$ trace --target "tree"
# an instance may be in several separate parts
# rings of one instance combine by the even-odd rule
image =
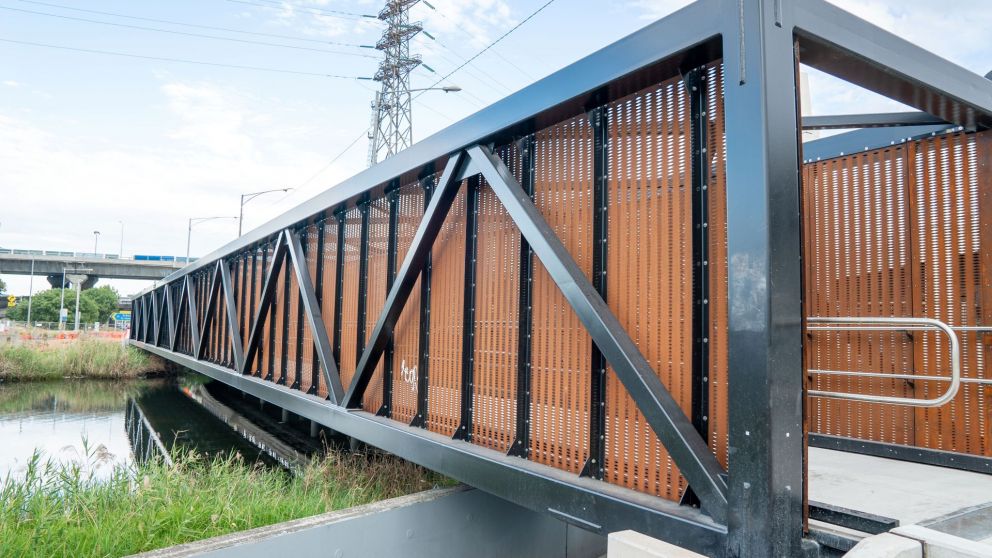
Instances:
[[[31,318],[33,322],[57,322],[59,318],[60,298],[62,292],[58,289],[50,289],[36,293],[33,297],[31,304]],[[99,306],[89,297],[83,296],[88,291],[83,291],[80,300],[81,323],[90,323],[96,321],[99,315]],[[28,303],[26,299],[22,299],[17,306],[8,310],[7,317],[16,321],[23,321],[27,319],[27,313]],[[64,303],[65,307],[68,311],[69,323],[74,323],[75,307],[75,290],[66,288]]]
[[[82,297],[86,298],[94,303],[98,310],[97,321],[104,323],[108,321],[112,315],[118,312],[120,295],[113,287],[107,286],[100,286],[102,287],[88,289],[82,292]]]
[[[2,295],[6,293],[7,287],[4,281],[0,277],[0,295]]]

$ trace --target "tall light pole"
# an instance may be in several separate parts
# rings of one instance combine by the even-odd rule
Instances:
[[[246,204],[257,197],[267,193],[284,192],[288,192],[292,190],[292,188],[285,188],[281,189],[274,189],[256,192],[241,194],[240,209],[238,219],[238,237],[242,236],[243,209]]]
[[[96,254],[98,253],[98,240],[101,233],[97,230],[93,230],[94,238],[94,248],[93,253]]]
[[[31,268],[29,284],[29,295],[28,299],[27,320],[27,326],[30,330],[32,321],[31,320],[32,305],[33,293],[33,276],[34,272],[35,262],[34,258],[32,258],[31,263]]]
[[[122,220],[118,220],[120,227],[120,242],[118,258],[123,258],[124,256],[123,250],[124,240],[124,223]]]
[[[238,217],[228,216],[213,216],[211,217],[197,217],[189,218],[188,223],[188,231],[187,242],[186,259],[185,263],[188,264],[190,255],[191,233],[193,225],[207,221],[219,219],[238,219]]]

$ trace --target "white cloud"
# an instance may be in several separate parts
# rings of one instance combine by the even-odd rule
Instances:
[[[7,87],[14,88],[20,87],[22,85],[20,82],[13,80],[6,80],[2,82],[2,84]]]

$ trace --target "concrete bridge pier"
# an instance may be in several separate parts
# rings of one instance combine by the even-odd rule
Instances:
[[[82,275],[84,278],[81,283],[81,289],[84,290],[94,287],[100,277],[93,275]],[[62,283],[63,275],[61,274],[51,274],[47,276],[47,280],[52,288],[60,288],[60,283]],[[72,282],[68,276],[66,276],[64,284],[62,284],[62,288],[69,288],[73,286]]]

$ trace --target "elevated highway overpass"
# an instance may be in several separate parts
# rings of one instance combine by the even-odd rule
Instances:
[[[32,274],[46,276],[53,287],[58,287],[64,271],[69,275],[74,270],[85,270],[82,288],[90,288],[99,278],[114,279],[160,280],[185,265],[185,258],[170,258],[166,261],[162,260],[140,259],[144,257],[124,258],[114,254],[88,253],[0,248],[0,274],[27,275]],[[67,276],[66,281],[70,282]]]

